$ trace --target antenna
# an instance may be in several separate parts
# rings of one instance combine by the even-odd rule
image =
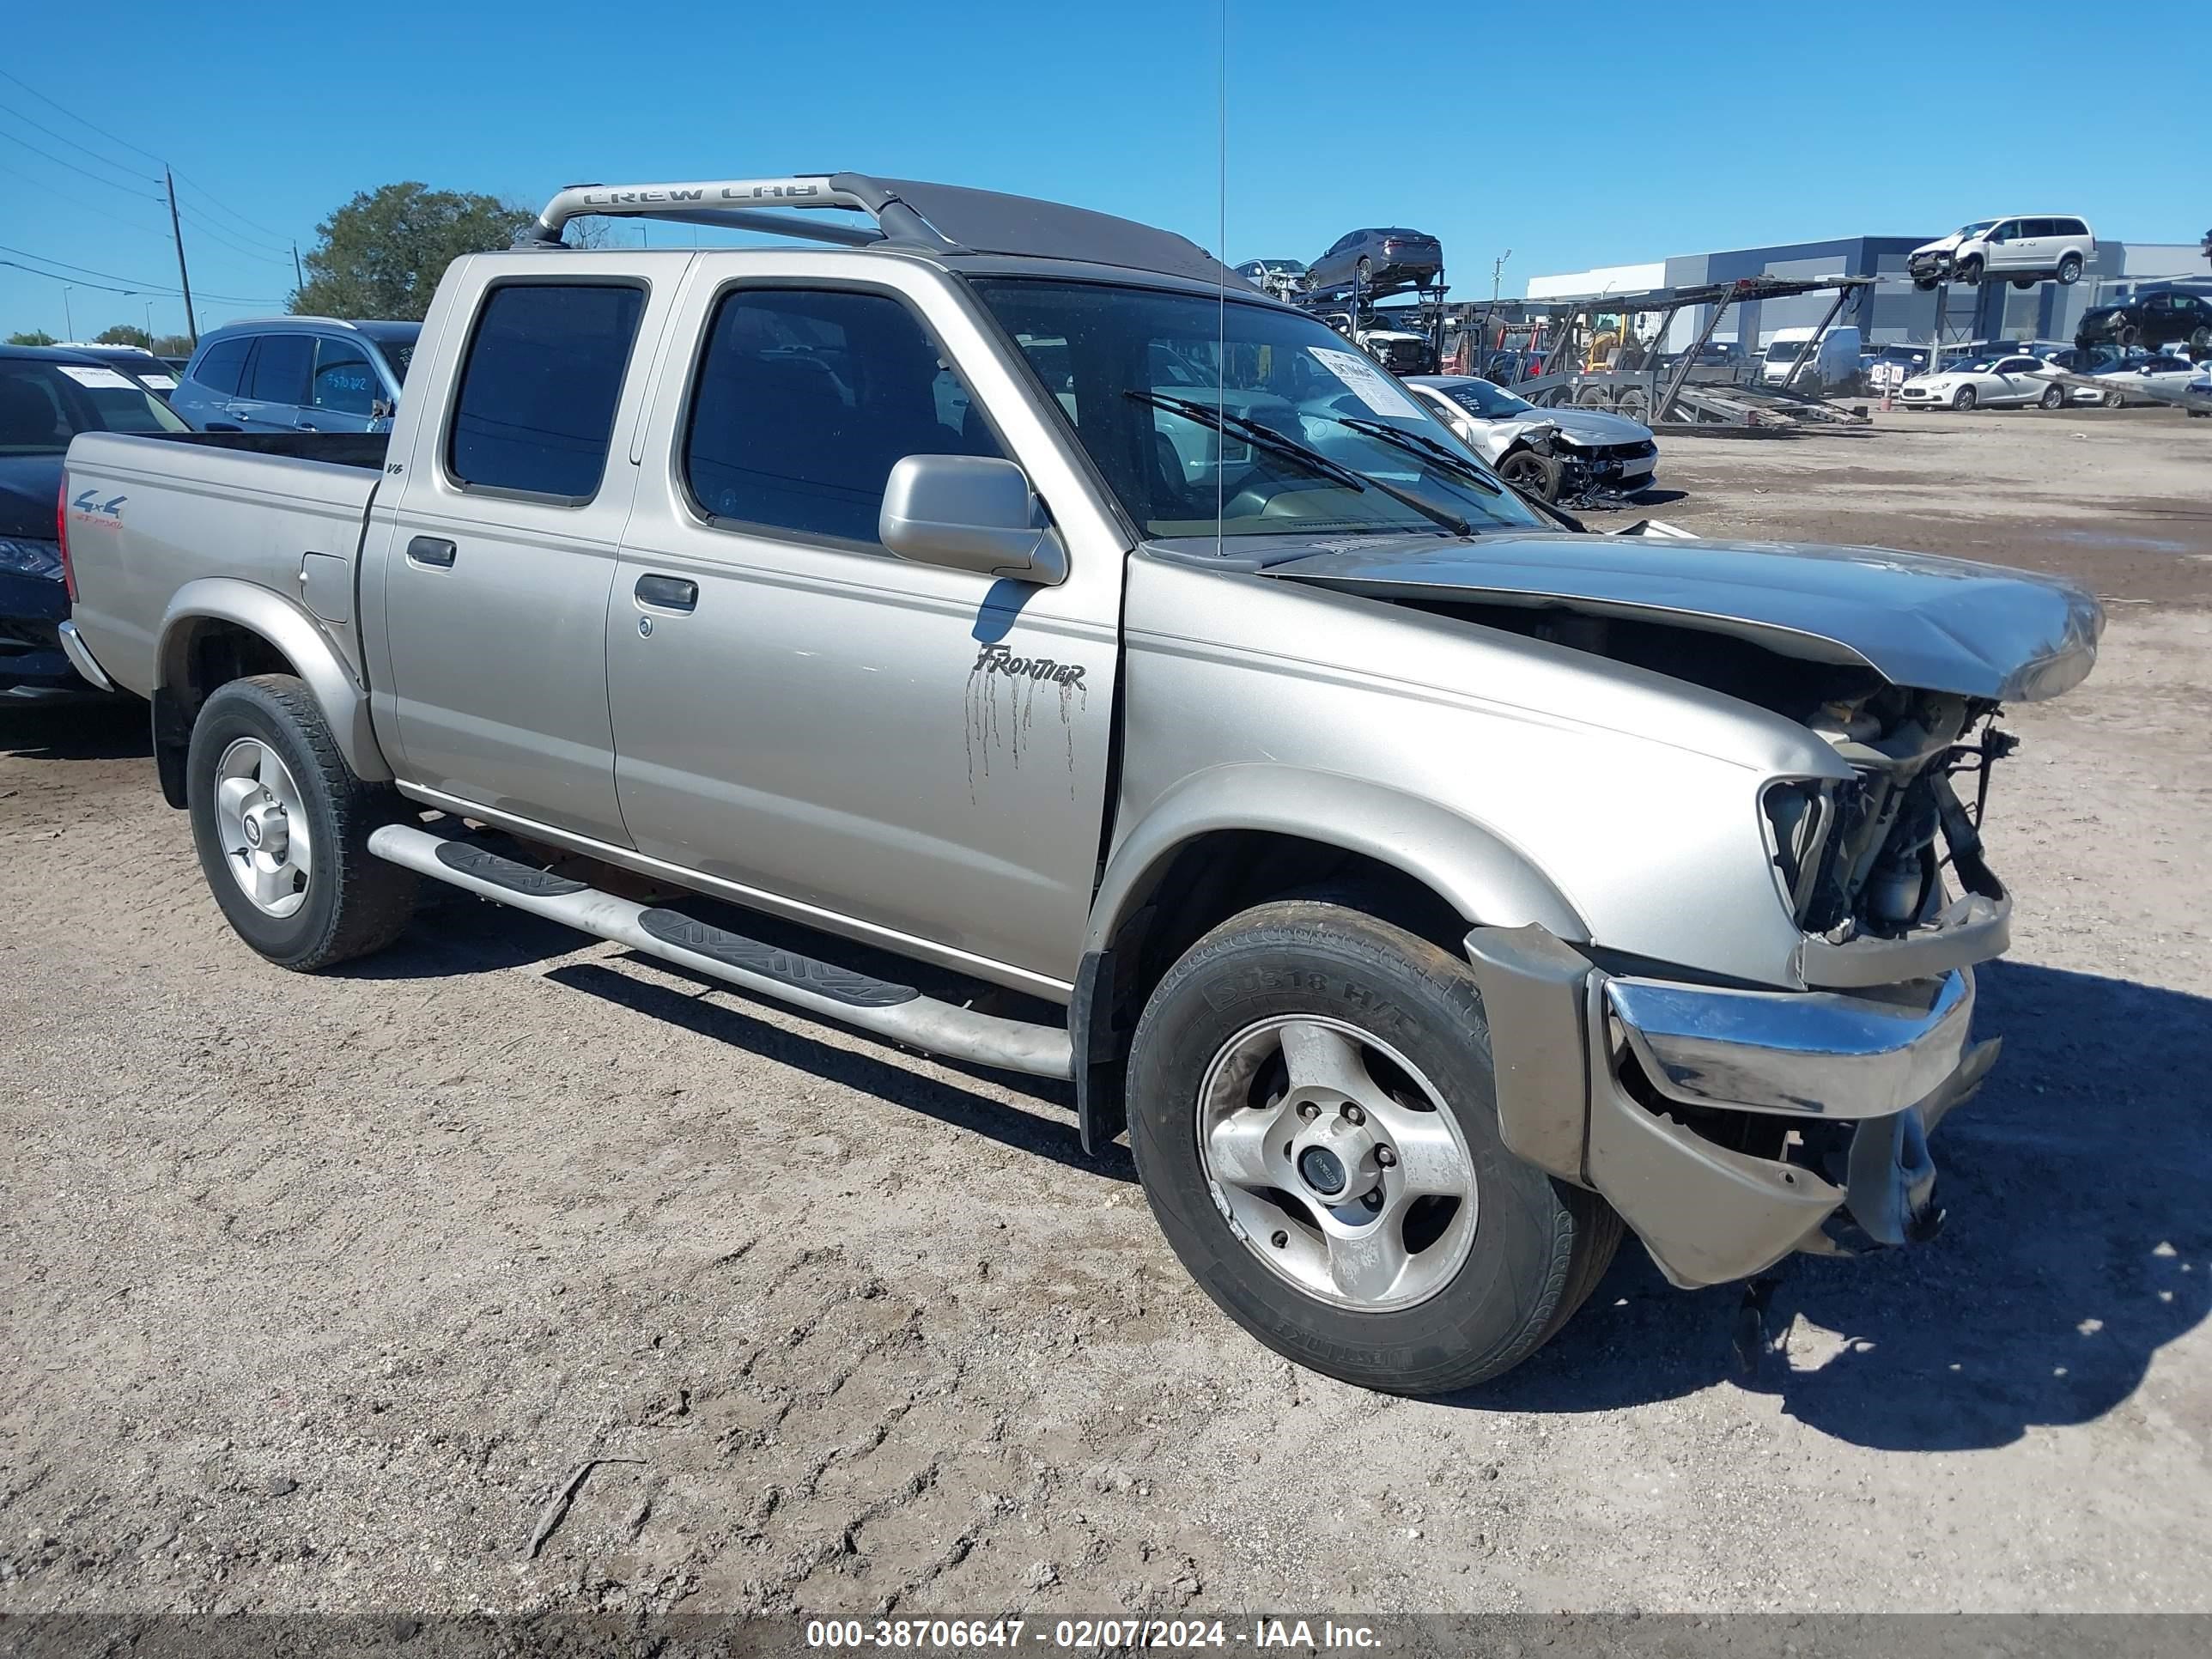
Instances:
[[[1216,494],[1216,556],[1223,557],[1226,451],[1225,404],[1225,287],[1227,243],[1227,112],[1226,109],[1228,0],[1219,0],[1219,39],[1218,92],[1218,253],[1216,257],[1217,303],[1217,424],[1214,436]]]

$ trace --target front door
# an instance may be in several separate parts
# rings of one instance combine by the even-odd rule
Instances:
[[[1048,507],[1079,493],[1024,402],[1014,436],[988,418],[953,362],[983,363],[1005,410],[1015,371],[989,356],[979,325],[929,279],[898,273],[866,285],[697,284],[672,337],[705,341],[684,389],[672,386],[647,432],[644,478],[606,623],[621,810],[641,851],[728,882],[785,910],[952,960],[1015,968],[1017,982],[1073,979],[1099,854],[1117,647],[1121,550],[1070,541],[1073,574],[1060,586],[1033,586],[898,559],[879,545],[876,525],[888,471],[909,453],[1000,454],[1021,462]]]
[[[300,411],[297,423],[305,428],[322,432],[362,433],[371,429],[374,422],[373,409],[383,392],[380,377],[363,345],[352,339],[327,335],[315,338],[315,361],[306,404]]]
[[[450,351],[427,385],[410,389],[433,411],[417,424],[393,512],[373,511],[368,537],[381,543],[385,663],[371,662],[380,720],[390,716],[404,780],[446,796],[618,845],[628,844],[615,794],[604,639],[619,540],[636,476],[616,434],[620,397],[650,303],[642,283],[570,278],[499,281],[485,289],[473,321],[456,317],[448,330],[471,331],[457,369]]]

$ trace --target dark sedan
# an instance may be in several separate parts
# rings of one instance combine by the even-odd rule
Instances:
[[[1340,238],[1308,270],[1307,281],[1310,290],[1357,288],[1362,297],[1437,284],[1442,276],[1443,256],[1439,240],[1425,233],[1399,228],[1358,229]]]
[[[2212,296],[2182,289],[2161,289],[2142,295],[2127,303],[2092,309],[2084,314],[2075,337],[2077,348],[2106,343],[2124,348],[2139,346],[2154,349],[2182,343],[2200,355],[2212,350]]]
[[[59,497],[64,458],[70,440],[78,431],[182,432],[189,429],[149,387],[91,355],[47,349],[0,347],[0,701],[92,695],[92,688],[72,669],[61,644],[59,626],[68,617],[70,599],[59,543]]]

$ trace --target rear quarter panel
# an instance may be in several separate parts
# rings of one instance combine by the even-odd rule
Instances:
[[[65,524],[77,594],[73,619],[96,659],[118,684],[144,696],[155,687],[159,637],[173,595],[189,581],[224,577],[267,589],[297,606],[303,556],[312,551],[343,561],[349,585],[365,516],[379,474],[365,469],[120,434],[85,434],[72,442],[64,474]],[[362,666],[354,626],[317,621],[316,627],[356,678]]]

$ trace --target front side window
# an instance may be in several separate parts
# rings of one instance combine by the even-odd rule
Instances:
[[[1020,349],[1131,519],[1152,536],[1247,536],[1435,532],[1438,514],[1481,528],[1536,526],[1541,521],[1511,493],[1494,485],[1464,445],[1412,394],[1314,318],[1273,306],[1159,289],[1038,278],[978,279],[975,290]],[[1201,383],[1194,388],[1159,373],[1164,362],[1194,369]]]
[[[316,343],[316,361],[310,396],[313,406],[333,414],[368,416],[380,392],[380,385],[362,347],[351,342],[333,338],[319,338]]]
[[[698,371],[681,458],[684,479],[697,507],[711,519],[875,546],[883,495],[891,467],[910,454],[1003,457],[1003,450],[966,388],[913,311],[887,294],[844,290],[740,289],[724,295],[715,308]]]
[[[485,297],[461,372],[448,440],[448,470],[462,484],[553,497],[580,504],[595,495],[604,473],[619,397],[646,296],[641,287],[625,283],[511,283],[495,286]]]

